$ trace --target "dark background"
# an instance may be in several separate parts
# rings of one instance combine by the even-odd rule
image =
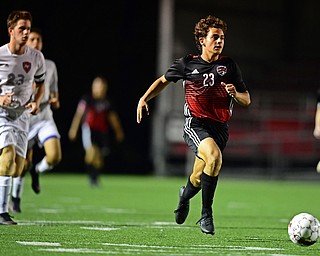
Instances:
[[[11,10],[22,9],[29,10],[33,16],[33,27],[41,28],[44,38],[44,45],[43,52],[46,58],[54,60],[58,68],[61,109],[54,113],[57,125],[60,131],[63,151],[63,161],[55,170],[69,172],[82,170],[82,149],[81,138],[75,143],[68,142],[67,133],[79,99],[84,93],[90,92],[91,83],[95,75],[101,73],[107,76],[110,88],[109,95],[115,102],[125,130],[126,138],[124,143],[115,147],[109,160],[110,172],[123,172],[146,173],[151,171],[150,162],[148,154],[149,130],[148,121],[138,126],[136,120],[136,105],[139,98],[155,77],[155,65],[158,5],[157,1],[150,1],[144,2],[119,0],[113,1],[26,1],[1,0],[0,5],[0,40],[1,46],[9,41],[7,34],[6,20]]]
[[[80,138],[75,144],[68,141],[67,134],[79,98],[90,91],[91,82],[96,74],[103,73],[108,77],[110,88],[109,95],[116,104],[126,135],[125,143],[115,146],[110,156],[108,173],[134,173],[141,174],[152,173],[153,167],[150,157],[151,125],[150,119],[146,118],[140,125],[136,124],[136,104],[141,96],[157,76],[157,56],[159,1],[120,0],[114,1],[57,1],[31,0],[27,1],[3,0],[0,3],[0,46],[8,42],[6,23],[7,16],[12,10],[21,9],[29,10],[33,16],[33,26],[42,29],[44,38],[44,47],[43,52],[46,58],[54,60],[58,68],[61,109],[55,112],[55,118],[62,137],[63,162],[56,167],[56,172],[83,172],[83,151]],[[259,90],[286,91],[289,98],[291,92],[315,92],[319,86],[320,55],[319,46],[319,2],[315,0],[308,0],[301,2],[282,0],[258,1],[236,1],[176,0],[175,9],[175,58],[190,52],[196,52],[192,33],[195,21],[209,14],[214,14],[226,20],[229,26],[224,53],[234,57],[239,63],[251,91]],[[152,108],[155,102],[150,102]]]

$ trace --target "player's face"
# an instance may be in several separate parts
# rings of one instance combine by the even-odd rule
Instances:
[[[28,39],[27,44],[29,47],[34,48],[40,51],[42,50],[43,43],[42,42],[42,38],[40,34],[39,36],[39,34],[35,32],[31,32]]]
[[[19,20],[14,28],[10,28],[9,31],[10,36],[11,40],[13,40],[17,43],[22,45],[26,44],[30,33],[31,25],[31,21],[29,20]]]
[[[98,99],[104,99],[106,96],[107,89],[107,85],[99,78],[97,78],[93,81],[92,88],[92,94],[93,98]]]
[[[225,40],[224,32],[219,28],[210,28],[208,33],[206,37],[201,39],[200,43],[202,43],[202,52],[204,52],[212,56],[217,56],[221,54],[224,46],[224,38]]]

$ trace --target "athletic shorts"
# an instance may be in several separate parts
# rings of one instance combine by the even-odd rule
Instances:
[[[29,150],[31,148],[38,142],[38,146],[41,148],[46,141],[51,138],[55,138],[60,139],[60,135],[58,131],[57,127],[54,121],[52,112],[50,108],[50,106],[48,106],[35,116],[31,116],[30,123],[30,125],[28,137],[28,146]]]
[[[28,136],[28,146],[29,150],[31,148],[38,142],[38,146],[41,148],[45,142],[49,139],[54,138],[60,139],[60,135],[58,131],[57,127],[54,121],[55,120],[43,120],[30,127],[30,130]]]
[[[185,141],[191,150],[197,155],[200,142],[204,139],[209,137],[213,139],[216,143],[221,151],[222,153],[226,146],[229,136],[228,130],[229,128],[228,124],[224,124],[206,119],[201,119],[193,117],[186,117],[184,127],[184,134],[183,136]]]
[[[82,141],[84,149],[87,150],[94,145],[99,147],[103,156],[105,156],[109,155],[110,151],[109,138],[109,134],[107,133],[103,133],[95,131],[90,129],[89,125],[87,123],[83,123],[81,129],[82,127]]]
[[[0,117],[0,149],[1,149],[10,145],[13,145],[15,148],[16,154],[24,158],[26,157],[28,138],[27,140],[28,133],[28,129],[30,116],[29,114],[25,112],[18,118],[14,120],[11,120],[5,117]]]

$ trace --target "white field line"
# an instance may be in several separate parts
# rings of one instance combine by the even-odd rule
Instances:
[[[160,253],[174,255],[193,255],[193,253],[202,254],[208,253],[208,250],[214,250],[215,252],[224,250],[237,251],[278,251],[284,249],[278,248],[250,247],[240,246],[224,246],[202,245],[185,246],[181,247],[175,246],[145,245],[141,244],[126,244],[106,243],[102,243],[101,245],[109,247],[108,250],[100,249],[76,248],[61,248],[62,244],[60,243],[45,242],[29,241],[15,241],[18,243],[23,245],[32,246],[41,246],[52,247],[50,248],[39,248],[40,251],[57,252],[84,253],[112,254],[116,254],[120,252],[125,254],[129,254],[133,252],[138,253]],[[60,247],[58,248],[51,248],[53,247]]]
[[[94,230],[105,231],[109,231],[120,230],[120,228],[116,228],[100,227],[80,227],[81,229],[90,230]]]
[[[134,245],[124,244],[110,244],[110,247],[116,247],[114,248],[108,248],[107,250],[99,249],[77,248],[40,248],[39,251],[56,252],[82,253],[91,253],[111,255],[112,254],[118,254],[120,253],[125,255],[128,254],[143,254],[154,255],[152,254],[158,255],[162,254],[163,255],[190,256],[195,255],[208,254],[208,249],[214,249],[211,254],[216,254],[222,251],[231,250],[240,252],[249,251],[253,252],[256,251],[270,251],[283,250],[278,248],[271,248],[249,247],[240,247],[231,246],[233,247],[224,246],[226,247],[218,246],[219,247],[208,246],[211,248],[195,247],[185,247],[163,246]],[[270,256],[275,255],[280,256],[280,254],[267,254]]]
[[[166,255],[187,256],[207,254],[208,250],[212,250],[215,254],[224,251],[231,251],[240,253],[246,251],[247,253],[251,252],[252,253],[260,251],[280,251],[285,249],[279,248],[249,247],[245,246],[216,246],[211,244],[207,244],[184,246],[169,246],[155,245],[133,244],[102,243],[99,245],[107,247],[104,249],[74,248],[63,248],[63,245],[78,244],[80,243],[64,243],[66,242],[57,243],[33,241],[15,241],[18,243],[26,246],[45,247],[37,249],[41,251],[54,252],[84,253],[107,254],[105,255],[120,254],[135,254]],[[143,226],[150,228],[163,228],[165,229],[174,227],[177,228],[192,228],[185,226],[178,226],[173,222],[160,222],[146,223],[131,222],[133,223],[123,223],[120,228],[108,227],[93,227],[83,226],[78,228],[84,229],[102,231],[113,231],[128,227]],[[115,225],[120,226],[119,223],[110,223],[95,221],[74,220],[72,221],[34,221],[29,223],[38,224],[67,224],[102,225]],[[275,255],[280,256],[280,254],[267,254],[270,256]]]
[[[38,242],[34,241],[30,242],[26,241],[15,241],[19,244],[25,245],[38,246],[47,246],[58,247],[62,245],[60,243],[46,242]]]
[[[148,245],[128,244],[124,244],[106,243],[102,243],[102,245],[110,246],[123,247],[128,247],[147,248],[158,248],[183,249],[203,249],[219,249],[238,250],[248,250],[259,251],[264,250],[269,251],[284,250],[281,248],[273,248],[255,247],[235,246],[225,246],[205,245],[193,245],[189,247],[167,246]]]
[[[84,220],[75,220],[61,221],[55,220],[57,221],[45,220],[36,220],[32,221],[28,220],[19,220],[19,225],[44,225],[46,224],[51,225],[58,224],[56,225],[63,224],[70,224],[97,225],[106,225],[110,226],[114,225],[124,227],[137,227],[141,226],[151,228],[183,228],[183,229],[187,228],[191,228],[192,227],[177,225],[176,223],[172,222],[152,222],[154,223],[132,222],[122,223],[106,221]]]

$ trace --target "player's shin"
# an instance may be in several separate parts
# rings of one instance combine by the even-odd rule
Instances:
[[[10,193],[12,181],[12,177],[10,176],[0,176],[0,214],[2,213],[6,213],[8,212],[9,204]]]
[[[206,213],[211,215],[212,213],[212,207],[214,195],[216,188],[218,180],[218,176],[212,177],[203,172],[201,176],[202,199],[202,215],[206,214]]]
[[[201,187],[196,187],[191,183],[190,178],[189,176],[185,189],[181,198],[183,200],[188,200],[194,197],[201,189]]]

